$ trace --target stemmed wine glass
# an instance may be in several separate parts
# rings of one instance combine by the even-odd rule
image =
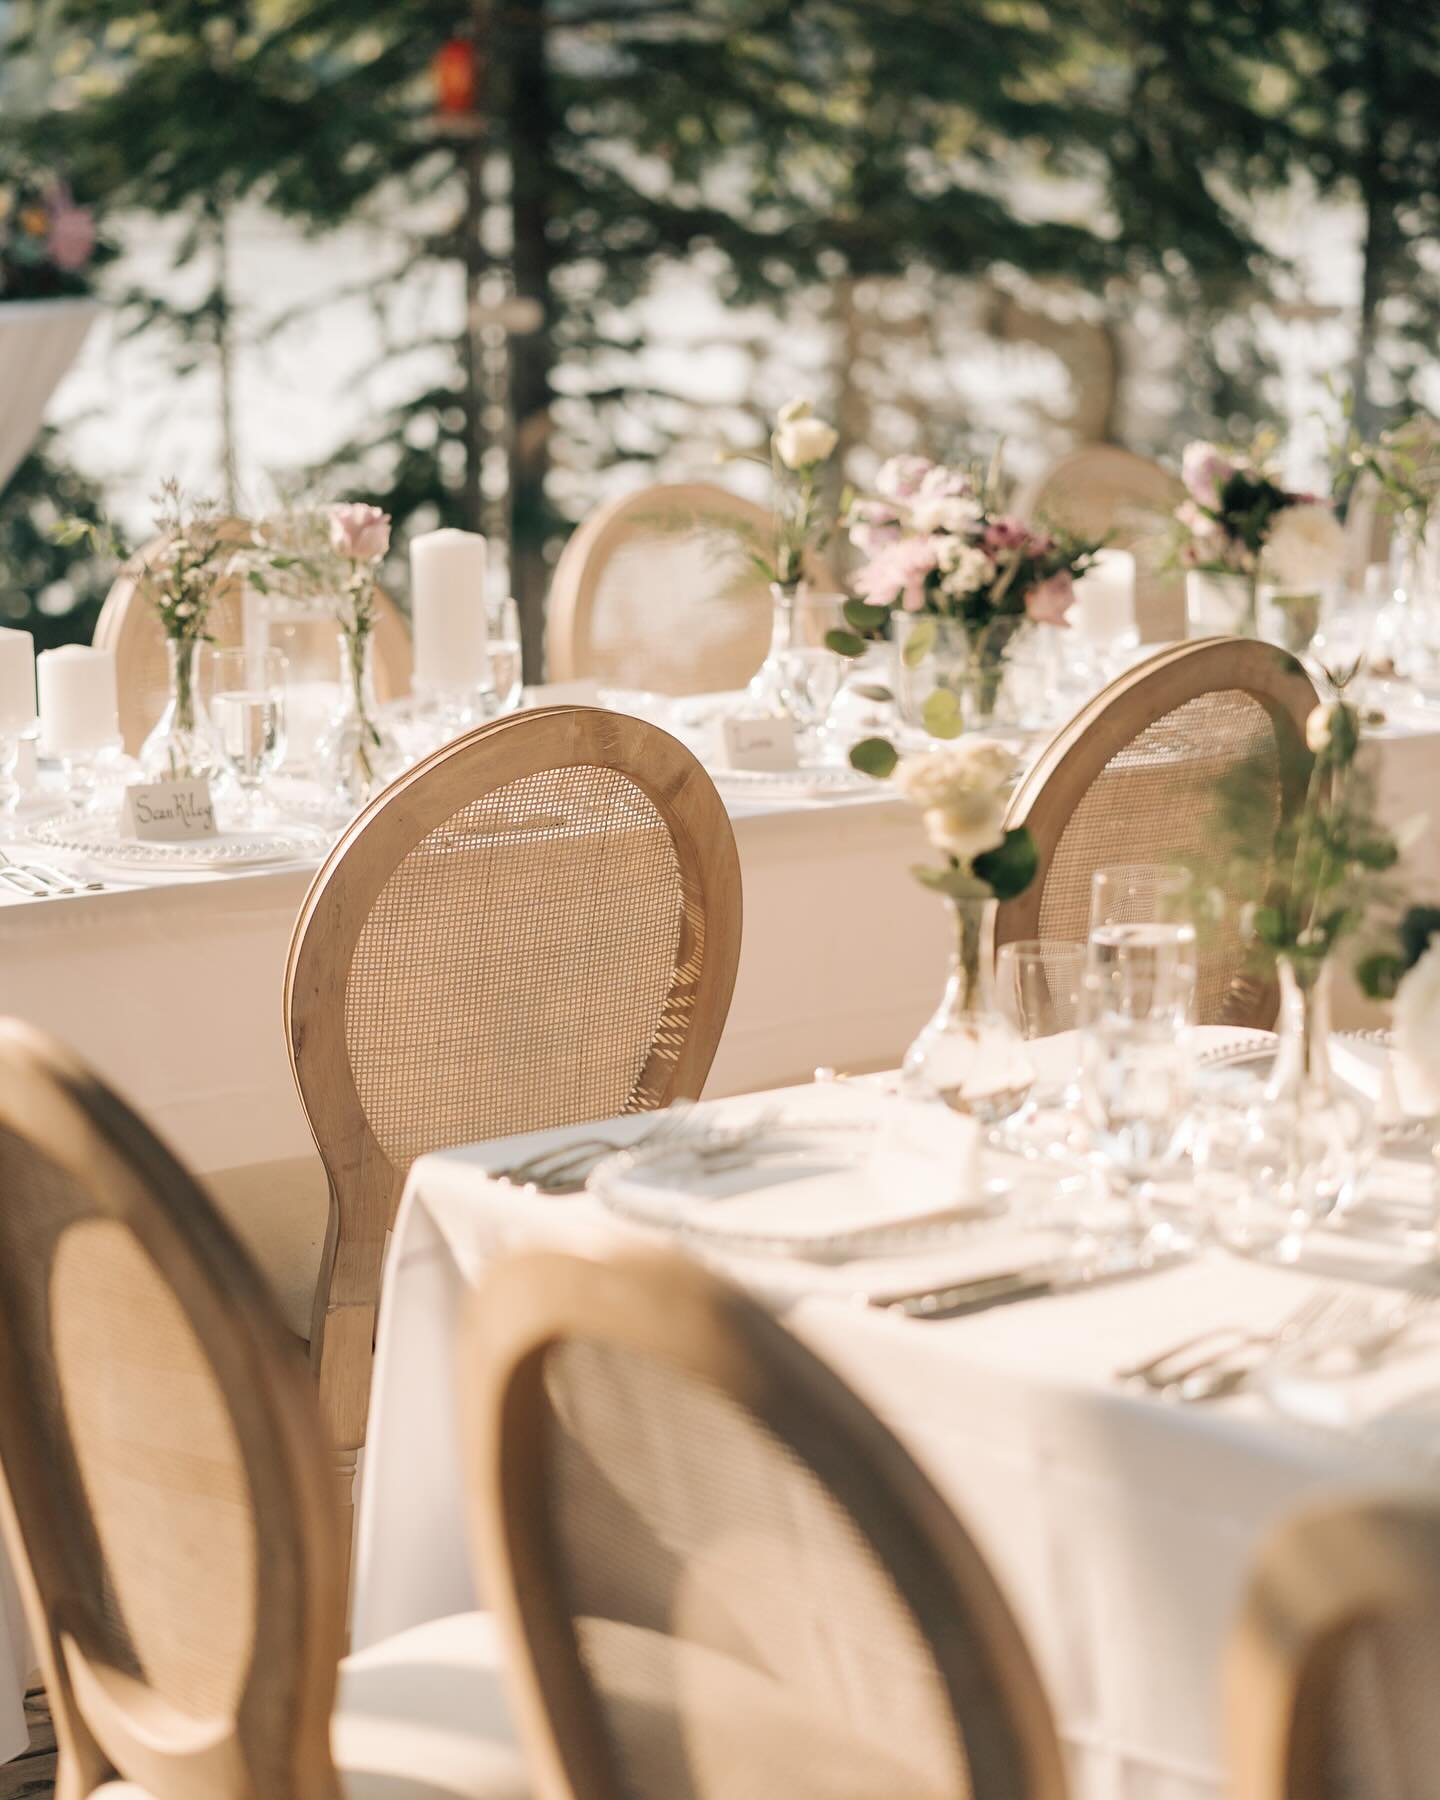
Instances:
[[[523,688],[522,643],[517,601],[508,596],[490,601],[487,606],[487,630],[489,655],[498,713],[504,714],[514,710],[520,703]]]
[[[218,753],[241,793],[240,820],[245,825],[255,825],[263,815],[260,796],[263,783],[285,758],[285,658],[276,648],[225,648],[212,650],[209,657],[210,689],[209,712]]]

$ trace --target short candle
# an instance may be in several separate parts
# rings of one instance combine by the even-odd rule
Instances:
[[[1134,632],[1136,626],[1135,605],[1136,565],[1133,553],[1120,549],[1101,549],[1097,553],[1090,568],[1075,580],[1076,623],[1083,636],[1109,642]]]
[[[0,628],[0,737],[15,737],[25,731],[36,719],[35,655],[33,638],[27,631],[12,628]]]
[[[60,758],[91,755],[118,742],[119,732],[116,663],[114,653],[78,645],[67,645],[41,653],[36,659],[42,751]]]

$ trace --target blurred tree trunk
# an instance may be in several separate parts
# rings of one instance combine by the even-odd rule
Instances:
[[[527,681],[541,679],[544,611],[548,574],[545,547],[554,525],[546,495],[546,477],[549,471],[554,347],[552,318],[549,172],[554,165],[557,126],[547,54],[545,0],[529,0],[508,10],[506,63],[513,228],[513,275],[516,295],[536,301],[543,315],[538,330],[510,338],[511,398],[515,428],[511,463],[512,541],[512,586],[521,614]]]

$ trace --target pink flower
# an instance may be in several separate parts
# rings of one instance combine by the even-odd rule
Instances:
[[[1027,541],[1029,534],[1025,522],[1013,515],[1003,515],[990,521],[984,532],[983,543],[985,549],[994,554],[1022,547]]]
[[[1236,464],[1213,445],[1204,441],[1195,441],[1187,446],[1182,459],[1182,478],[1187,491],[1200,506],[1212,512],[1219,509],[1224,486],[1236,471]]]
[[[72,273],[83,269],[93,253],[96,241],[96,229],[90,209],[74,205],[64,190],[59,190],[51,203],[51,218],[47,245],[50,256],[61,271]]]
[[[926,582],[937,566],[937,554],[934,540],[913,536],[886,546],[856,573],[854,583],[857,593],[874,604],[889,605],[899,599],[906,611],[918,611],[923,608]]]
[[[876,477],[877,492],[887,500],[904,501],[916,494],[933,465],[924,457],[911,455],[893,457],[883,464]]]
[[[388,551],[390,539],[390,520],[387,514],[375,506],[363,503],[341,503],[330,507],[330,540],[332,548],[341,556],[358,563],[378,562]]]
[[[1031,589],[1025,599],[1026,613],[1036,622],[1058,626],[1067,626],[1067,614],[1075,598],[1073,582],[1070,572],[1062,570],[1050,576]]]
[[[898,541],[901,534],[899,518],[893,506],[882,500],[860,500],[853,504],[847,518],[850,541],[867,557],[875,557],[883,548]]]
[[[966,472],[941,465],[928,466],[917,490],[923,496],[935,498],[970,497],[973,492],[971,481]]]
[[[1047,555],[1055,549],[1056,541],[1052,533],[1042,530],[1032,530],[1029,534],[1026,547],[1030,555],[1039,557]]]

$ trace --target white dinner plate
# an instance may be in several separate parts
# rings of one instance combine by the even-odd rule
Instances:
[[[35,823],[26,834],[29,841],[81,857],[98,868],[139,875],[168,871],[181,873],[252,869],[300,861],[316,861],[325,853],[329,840],[325,835],[302,826],[228,830],[209,838],[175,842],[138,840],[123,833],[119,817],[100,818],[67,814]]]

